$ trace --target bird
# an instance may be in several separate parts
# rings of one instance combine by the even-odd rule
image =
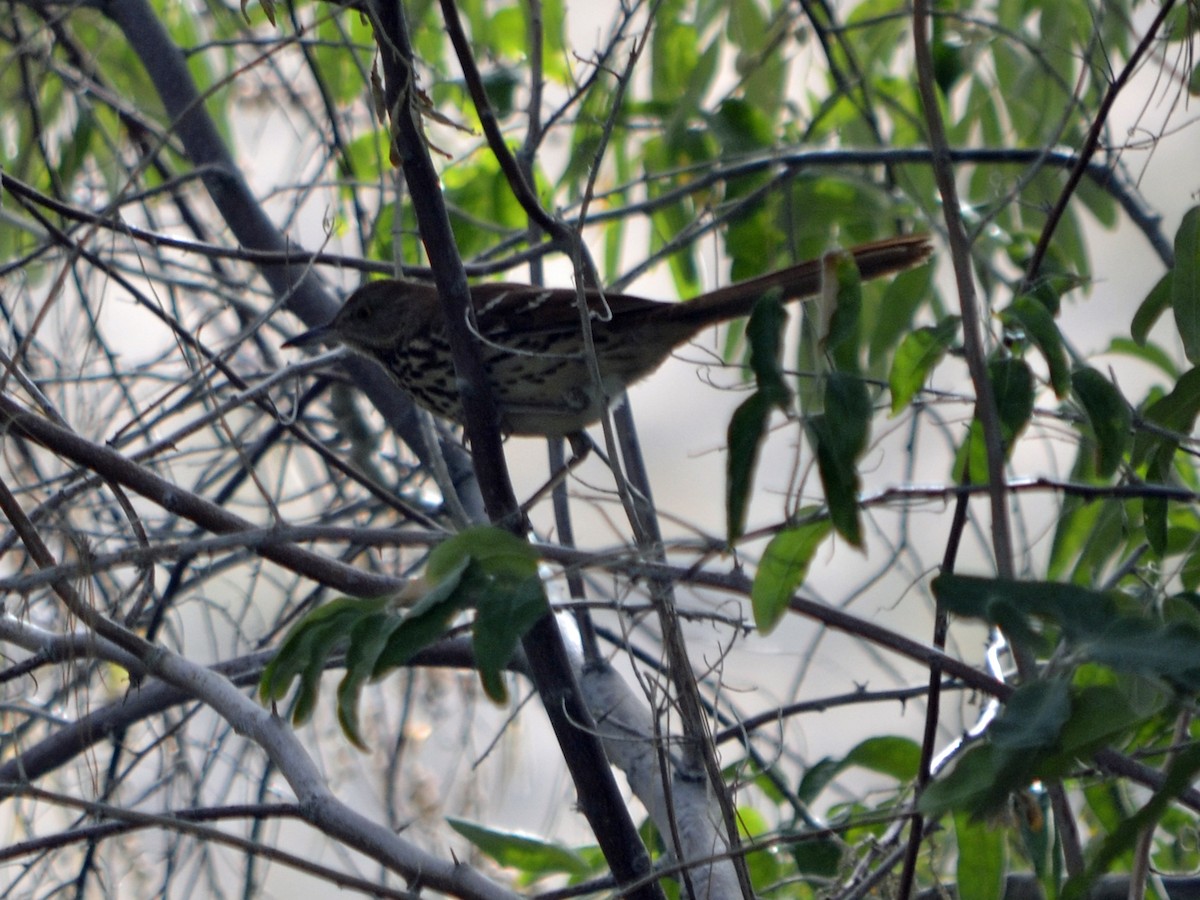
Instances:
[[[600,379],[598,385],[586,355],[576,289],[493,282],[471,285],[470,329],[481,342],[481,353],[504,432],[513,436],[576,436],[603,416],[611,399],[658,368],[675,349],[706,328],[750,314],[759,299],[774,292],[784,301],[804,300],[821,292],[826,270],[825,256],[707,292],[685,302],[665,302],[593,288],[584,289]],[[442,305],[434,284],[404,278],[371,281],[352,292],[330,322],[291,338],[283,347],[306,347],[321,343],[339,344],[379,364],[402,390],[435,415],[462,424],[464,419]],[[912,235],[863,244],[846,251],[854,260],[864,281],[896,273],[924,263],[933,252],[927,235]]]

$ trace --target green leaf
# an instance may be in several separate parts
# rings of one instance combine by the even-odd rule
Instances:
[[[850,750],[843,760],[843,767],[854,765],[891,777],[902,783],[908,783],[917,776],[920,759],[920,746],[910,739],[887,735],[864,740]]]
[[[1031,370],[1023,360],[1012,358],[1003,358],[991,361],[988,367],[989,377],[995,398],[1005,445],[1006,456],[1010,454],[1016,439],[1031,419],[1034,402],[1034,380]]]
[[[1195,776],[1200,770],[1200,747],[1190,746],[1181,751],[1171,763],[1161,786],[1144,806],[1133,815],[1122,820],[1115,830],[1106,837],[1089,861],[1087,874],[1070,879],[1064,887],[1063,900],[1080,900],[1097,878],[1108,870],[1114,861],[1133,847],[1143,832],[1151,828],[1168,810],[1171,803],[1191,786]]]
[[[1086,367],[1075,370],[1071,377],[1072,390],[1086,414],[1096,442],[1096,474],[1102,478],[1111,477],[1132,445],[1132,413],[1128,404],[1115,385],[1094,368]]]
[[[933,368],[939,363],[957,335],[960,324],[959,316],[947,316],[936,325],[920,328],[905,336],[895,354],[889,376],[889,385],[892,397],[891,410],[894,416],[906,407],[912,398],[923,386]]]
[[[1033,751],[1050,749],[1054,747],[1071,711],[1070,687],[1068,683],[1060,679],[1029,682],[1018,687],[1006,703],[1003,712],[988,730],[988,738],[996,747],[1011,751]]]
[[[1193,207],[1184,216],[1175,238],[1175,261],[1171,281],[1171,300],[1177,328],[1188,360],[1195,365],[1200,364],[1200,207]]]
[[[1006,458],[1010,457],[1017,438],[1031,419],[1034,402],[1034,380],[1032,372],[1023,360],[1009,357],[991,360],[988,365],[989,381],[997,408],[1004,454]],[[966,439],[957,452],[954,467],[954,479],[961,483],[983,484],[987,482],[987,455],[982,423],[976,418],[971,421]]]
[[[1059,399],[1065,396],[1070,386],[1070,368],[1060,331],[1051,313],[1046,306],[1028,295],[1017,297],[1012,305],[1001,313],[1001,319],[1011,328],[1020,329],[1035,343],[1047,363],[1050,383]]]
[[[1074,585],[942,574],[935,578],[931,587],[940,605],[952,614],[981,619],[1004,629],[1010,638],[1035,645],[1040,621],[1061,628],[1063,637],[1081,658],[1092,660],[1119,672],[1162,679],[1185,690],[1200,690],[1200,627],[1187,620],[1164,622],[1139,615],[1123,614],[1119,594],[1096,591]]]
[[[951,614],[981,619],[1002,629],[1010,640],[1027,646],[1034,651],[1045,650],[1041,622],[1059,625],[1070,639],[1080,641],[1094,637],[1110,627],[1117,614],[1116,605],[1111,595],[1068,584],[943,574],[934,579],[931,586],[938,603]]]
[[[483,573],[493,578],[508,578],[519,581],[537,573],[538,554],[531,544],[507,531],[493,526],[476,526],[463,531],[444,541],[431,551],[426,568],[426,579],[435,584],[449,577],[461,575],[463,559],[469,559],[479,565]]]
[[[1169,270],[1154,286],[1135,312],[1131,325],[1131,337],[1139,345],[1145,344],[1150,330],[1166,310],[1171,306],[1173,291],[1173,274]]]
[[[1072,698],[1072,713],[1059,738],[1061,751],[1067,755],[1083,758],[1101,747],[1112,743],[1121,735],[1138,727],[1145,721],[1166,708],[1169,697],[1164,691],[1150,686],[1146,680],[1125,678],[1118,683],[1084,685],[1075,691]]]
[[[757,389],[734,412],[727,430],[728,449],[726,487],[727,535],[731,544],[743,533],[758,458],[772,410],[787,408],[791,393],[784,382],[780,361],[783,332],[788,318],[778,297],[769,295],[758,300],[747,325],[746,334],[750,347],[750,365],[756,377]]]
[[[728,98],[722,102],[715,113],[706,117],[714,135],[726,155],[741,155],[769,148],[774,144],[775,136],[773,122],[759,109],[742,99]]]
[[[263,701],[277,702],[286,696],[294,679],[299,677],[301,684],[293,711],[293,722],[300,723],[306,721],[315,705],[320,680],[329,659],[348,639],[355,625],[363,618],[378,614],[393,601],[390,597],[365,600],[341,597],[315,609],[296,623],[288,632],[275,655],[265,668],[259,683],[259,694]]]
[[[534,623],[549,612],[549,606],[540,577],[536,573],[519,583],[498,582],[479,603],[473,630],[473,646],[483,685],[488,697],[497,703],[507,702],[507,691],[503,677],[503,672],[521,639]]]
[[[819,839],[805,840],[801,838],[791,849],[792,858],[799,872],[818,877],[832,878],[838,873],[843,858],[843,850],[838,841],[831,839]]]
[[[869,362],[873,369],[884,360],[889,350],[909,332],[917,309],[931,296],[933,267],[930,263],[901,273],[889,280],[884,289],[875,320],[869,326]]]
[[[992,824],[977,822],[963,812],[954,814],[955,845],[957,850],[956,873],[956,890],[959,900],[1001,900],[1004,892],[1006,861],[1006,844],[1003,832]]]
[[[1182,436],[1190,433],[1200,412],[1200,367],[1189,370],[1180,376],[1175,386],[1169,393],[1150,404],[1144,412],[1144,418]],[[1137,466],[1156,456],[1158,465],[1154,475],[1159,478],[1164,477],[1169,468],[1169,456],[1163,457],[1160,451],[1169,450],[1172,454],[1178,442],[1175,438],[1151,433],[1143,429],[1135,436],[1132,454],[1132,463]]]
[[[918,800],[918,809],[927,816],[934,817],[956,810],[964,811],[977,821],[1003,810],[1011,793],[1028,785],[1033,779],[1033,754],[1015,753],[1004,751],[989,743],[971,748],[960,757],[951,771],[928,785]]]
[[[470,606],[478,590],[478,579],[470,573],[471,558],[461,558],[451,572],[443,573],[442,578],[403,615],[401,626],[392,630],[387,644],[377,657],[371,678],[379,678],[391,670],[405,664],[418,651],[440,639],[445,633],[453,617]]]
[[[834,265],[833,270],[837,283],[836,302],[824,340],[824,349],[838,372],[856,376],[861,374],[860,358],[862,306],[862,284],[860,274],[850,255],[846,253],[833,254]]]
[[[938,601],[951,613],[988,620],[995,624],[1000,624],[990,616],[997,604],[1002,604],[1025,614],[1043,617],[1060,623],[1081,635],[1101,634],[1117,615],[1117,607],[1111,594],[1077,586],[1048,582],[969,576],[944,573],[934,578],[931,586]]]
[[[1089,658],[1119,671],[1163,678],[1180,689],[1190,692],[1200,690],[1200,629],[1189,622],[1177,621],[1164,624],[1130,617],[1121,617],[1112,622],[1109,629],[1086,643],[1085,650]]]
[[[860,483],[856,463],[868,445],[869,428],[873,412],[866,386],[860,378],[835,372],[827,376],[824,403],[825,412],[807,419],[806,431],[815,448],[819,472],[832,522],[838,533],[854,546],[861,546],[861,529],[858,513],[858,494]]]
[[[804,804],[811,804],[841,771],[843,767],[841,761],[829,757],[825,757],[810,766],[803,775],[797,789],[797,796]]]
[[[771,631],[787,611],[792,594],[805,579],[812,558],[831,530],[831,523],[826,517],[803,525],[783,530],[771,539],[759,564],[751,590],[751,603],[756,626],[763,635]]]
[[[362,687],[373,675],[377,661],[393,632],[402,625],[402,617],[394,614],[377,613],[361,618],[353,627],[346,656],[346,671],[337,689],[337,713],[343,732],[354,745],[364,751],[368,749],[361,735],[357,710]]]
[[[1180,374],[1180,369],[1176,361],[1168,351],[1161,346],[1155,343],[1138,344],[1128,338],[1114,338],[1110,343],[1106,352],[1122,354],[1141,360],[1156,368],[1173,380],[1177,379]]]
[[[580,854],[563,845],[547,842],[535,837],[488,828],[456,817],[447,817],[446,821],[452,828],[500,865],[517,869],[527,876],[537,878],[555,874],[564,874],[579,878],[592,874],[593,869]]]

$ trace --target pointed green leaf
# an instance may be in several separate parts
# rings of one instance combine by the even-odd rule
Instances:
[[[980,821],[1004,809],[1012,792],[1026,787],[1034,778],[1034,754],[1004,751],[989,743],[970,748],[961,756],[951,771],[929,784],[918,799],[918,809],[927,816],[934,817],[956,810],[965,811],[974,821]]]
[[[1102,478],[1111,477],[1132,445],[1132,413],[1128,404],[1115,385],[1094,368],[1085,367],[1076,370],[1071,377],[1074,394],[1087,415],[1096,442],[1096,474]]]
[[[844,759],[844,766],[854,765],[891,777],[902,783],[906,784],[917,776],[920,762],[920,746],[909,738],[887,735],[864,740],[851,749]]]
[[[1177,328],[1188,360],[1195,365],[1200,364],[1200,207],[1193,207],[1184,216],[1175,238],[1175,261],[1171,281],[1171,300]]]
[[[453,829],[502,866],[514,868],[529,876],[538,877],[554,874],[564,874],[581,877],[591,874],[592,869],[582,857],[570,848],[525,835],[488,828],[459,818],[447,817],[446,821]]]
[[[1002,714],[994,722],[988,732],[989,739],[995,746],[1007,750],[1024,752],[1053,749],[1071,712],[1070,688],[1067,682],[1060,679],[1028,682],[1017,688],[1006,703]]]
[[[819,472],[832,522],[838,533],[854,546],[861,546],[861,529],[858,513],[858,494],[860,483],[856,463],[868,444],[869,428],[873,412],[866,386],[860,378],[840,373],[832,373],[826,378],[825,413],[808,418],[805,428],[816,451]]]
[[[787,318],[778,296],[766,295],[758,301],[746,327],[746,335],[750,348],[750,364],[756,378],[757,388],[734,412],[727,430],[728,449],[726,487],[727,539],[732,543],[743,533],[759,453],[773,409],[786,409],[790,399],[790,393],[784,381],[780,361],[783,334]]]
[[[265,668],[259,684],[259,695],[265,701],[277,701],[286,696],[294,678],[301,678],[301,686],[293,716],[295,721],[302,722],[310,715],[315,702],[321,676],[330,656],[347,641],[355,624],[363,617],[377,614],[392,602],[390,597],[363,600],[341,597],[321,606],[299,620],[288,632],[275,655]]]
[[[757,570],[751,592],[751,601],[756,627],[764,635],[770,632],[786,612],[791,596],[806,576],[809,565],[818,548],[831,531],[831,523],[826,517],[803,525],[783,530],[772,538],[765,551]]]
[[[1010,307],[1001,313],[1001,318],[1008,326],[1022,330],[1038,348],[1047,364],[1050,383],[1059,398],[1065,396],[1070,386],[1070,367],[1060,331],[1050,311],[1039,301],[1027,295],[1018,297]]]
[[[931,295],[933,265],[925,264],[901,273],[888,282],[878,307],[877,317],[870,327],[869,344],[869,360],[872,367],[876,366],[901,337],[909,332],[917,309]]]
[[[1016,439],[1031,419],[1034,402],[1034,379],[1031,371],[1025,361],[1014,358],[1001,358],[989,363],[988,370],[1002,428],[1006,456],[1010,455]]]
[[[337,688],[337,714],[344,734],[355,746],[364,751],[368,749],[361,735],[357,710],[362,686],[373,677],[375,666],[393,631],[402,625],[402,617],[397,613],[378,613],[361,618],[352,629],[345,664],[346,671]]]
[[[1115,830],[1106,837],[1090,859],[1086,875],[1073,878],[1066,883],[1063,894],[1064,900],[1078,900],[1087,894],[1089,888],[1099,876],[1107,872],[1116,859],[1133,848],[1140,836],[1154,825],[1168,810],[1173,800],[1190,787],[1200,767],[1200,747],[1190,746],[1181,751],[1171,762],[1161,786],[1144,806],[1133,815],[1122,820]]]
[[[503,672],[521,639],[534,623],[549,612],[549,606],[540,577],[536,573],[519,583],[498,582],[479,603],[473,628],[473,645],[482,683],[489,698],[498,703],[507,702],[507,691],[503,677]]]
[[[479,565],[482,573],[490,577],[508,577],[521,580],[537,572],[538,554],[531,544],[507,531],[493,526],[478,526],[462,531],[440,544],[431,551],[426,570],[426,577],[435,584],[457,570],[463,558],[468,557]]]
[[[1171,307],[1173,293],[1172,272],[1168,271],[1160,279],[1151,290],[1136,311],[1131,324],[1131,338],[1139,345],[1145,345],[1151,329],[1165,311]]]
[[[377,657],[370,677],[379,679],[389,671],[405,664],[417,652],[442,638],[454,617],[472,605],[481,591],[478,586],[485,580],[469,572],[473,562],[468,556],[459,560],[454,570],[431,588],[424,596],[405,613],[399,626],[391,630],[386,645]]]
[[[892,397],[891,409],[893,416],[906,407],[916,392],[922,388],[933,368],[939,363],[957,335],[960,323],[959,316],[948,316],[936,325],[920,328],[905,336],[895,354],[889,376],[889,385]]]
[[[1001,900],[1004,892],[1006,852],[1006,843],[1003,831],[992,824],[977,821],[965,813],[959,812],[954,815],[955,844],[957,850],[956,873],[956,892],[959,900]]]

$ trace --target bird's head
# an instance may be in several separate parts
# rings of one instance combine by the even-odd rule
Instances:
[[[330,322],[301,334],[284,343],[283,347],[299,347],[325,343],[341,344],[354,351],[371,357],[389,349],[404,341],[406,335],[420,318],[421,314],[415,293],[424,290],[433,290],[425,286],[390,280],[372,282],[353,292]]]

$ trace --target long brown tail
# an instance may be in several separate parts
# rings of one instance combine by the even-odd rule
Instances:
[[[781,291],[783,300],[793,300],[814,296],[820,292],[825,278],[825,258],[805,261],[793,266],[717,289],[686,302],[671,305],[669,316],[681,322],[712,323],[749,315],[758,299],[773,290]],[[863,280],[873,279],[915,267],[928,259],[933,250],[928,235],[914,235],[888,239],[851,248],[848,252],[853,256]]]

